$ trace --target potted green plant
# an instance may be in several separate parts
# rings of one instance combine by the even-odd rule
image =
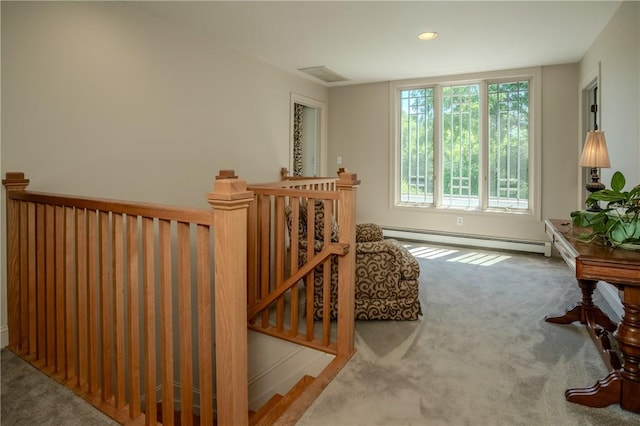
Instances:
[[[624,191],[626,180],[624,174],[617,170],[612,177],[610,187],[591,193],[586,201],[588,207],[598,206],[600,202],[606,203],[606,207],[599,211],[575,211],[571,213],[572,223],[577,226],[587,228],[589,232],[580,233],[580,239],[586,241],[600,241],[615,248],[640,249],[640,184],[629,191]]]

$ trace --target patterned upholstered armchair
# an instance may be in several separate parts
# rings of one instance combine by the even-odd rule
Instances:
[[[418,291],[419,264],[407,249],[394,240],[384,239],[382,229],[376,224],[368,223],[356,225],[355,312],[356,319],[365,320],[416,320],[421,313]],[[315,268],[314,283],[314,319],[322,319],[324,314],[322,294],[323,266],[321,265]],[[306,207],[302,204],[300,208],[299,241],[299,264],[306,263],[307,242],[306,237]],[[315,213],[315,236],[314,250],[317,254],[322,248],[322,241],[324,218],[322,203],[316,202]],[[337,258],[331,261],[331,301],[330,314],[332,319],[337,318]],[[338,241],[338,229],[336,221],[332,217],[332,241]],[[291,226],[290,212],[287,211],[287,225]]]

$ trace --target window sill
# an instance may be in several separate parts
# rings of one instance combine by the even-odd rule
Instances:
[[[397,210],[423,212],[442,214],[450,214],[452,215],[461,213],[477,215],[496,216],[510,215],[519,216],[529,216],[533,217],[534,213],[530,210],[503,208],[489,208],[484,210],[474,207],[458,207],[454,206],[442,207],[438,207],[431,205],[407,204],[399,203],[392,206],[392,209]]]

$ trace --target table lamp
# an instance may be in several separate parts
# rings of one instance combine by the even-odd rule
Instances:
[[[590,168],[590,173],[591,181],[586,184],[586,189],[591,193],[604,189],[605,185],[600,182],[599,168],[611,168],[604,133],[598,130],[588,131],[579,164],[582,167],[586,167]],[[586,210],[591,211],[600,211],[601,209],[598,203],[595,203]]]

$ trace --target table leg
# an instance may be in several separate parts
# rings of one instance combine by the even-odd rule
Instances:
[[[607,406],[621,401],[621,384],[622,380],[618,371],[612,371],[605,378],[601,379],[593,386],[585,388],[575,388],[569,389],[565,392],[565,396],[568,401],[591,407],[599,408]]]
[[[597,285],[597,281],[579,279],[578,284],[582,292],[582,300],[577,305],[561,314],[554,314],[545,316],[545,321],[552,323],[563,324],[569,324],[578,321],[586,325],[591,317],[595,323],[601,326],[608,331],[613,332],[617,326],[602,310],[593,303],[592,297]]]
[[[622,408],[633,412],[640,413],[640,365],[640,288],[633,286],[626,286],[624,289],[624,299],[623,301],[624,313],[620,324],[614,335],[618,342],[618,346],[623,357],[623,367],[620,372],[622,379],[621,399],[620,404]]]
[[[624,314],[620,323],[614,333],[623,359],[622,368],[612,371],[604,378],[600,380],[593,386],[586,388],[576,388],[567,390],[565,394],[566,400],[591,407],[602,407],[619,402],[622,408],[636,413],[640,413],[640,367],[640,288],[633,286],[625,286],[623,299]]]

